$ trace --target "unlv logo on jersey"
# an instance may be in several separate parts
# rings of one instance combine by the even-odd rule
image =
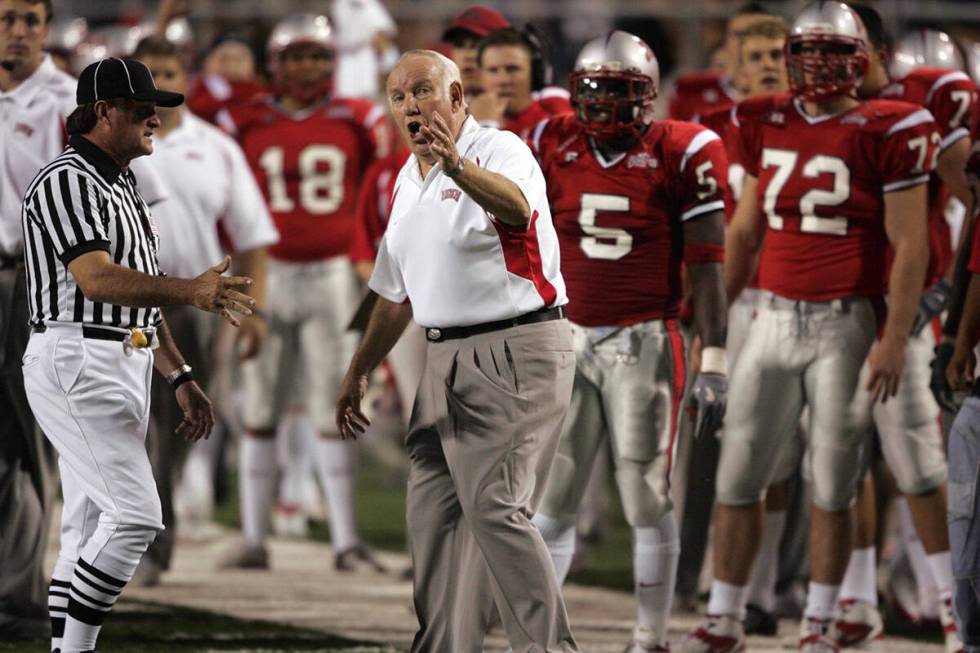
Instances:
[[[452,188],[450,189],[446,189],[442,191],[441,200],[444,201],[450,199],[454,201],[458,202],[461,196],[461,190],[456,188]]]
[[[659,164],[658,160],[645,152],[630,155],[627,160],[627,168],[645,168],[656,169]]]

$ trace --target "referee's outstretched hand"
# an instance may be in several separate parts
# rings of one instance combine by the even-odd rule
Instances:
[[[227,321],[235,327],[239,326],[239,320],[235,317],[235,313],[246,316],[252,315],[256,300],[235,289],[245,290],[253,284],[252,278],[235,276],[227,277],[221,275],[230,267],[231,258],[227,255],[223,262],[213,267],[194,279],[192,305],[202,310],[220,314]]]
[[[364,433],[371,422],[361,410],[361,401],[366,394],[368,383],[368,376],[354,374],[349,370],[342,383],[336,409],[336,424],[342,439],[350,438],[357,439],[358,435]]]

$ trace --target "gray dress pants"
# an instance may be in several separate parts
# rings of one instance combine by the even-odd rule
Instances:
[[[531,520],[546,483],[571,395],[575,364],[570,328],[565,320],[520,326],[466,338],[429,344],[425,368],[416,397],[407,443],[410,465],[407,504],[407,517],[415,580],[414,597],[419,626],[412,648],[413,653],[480,653],[483,649],[483,640],[495,604],[514,653],[572,652],[577,650],[548,549]]]

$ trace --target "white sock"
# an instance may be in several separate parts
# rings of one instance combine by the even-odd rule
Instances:
[[[852,550],[844,578],[840,590],[840,598],[857,600],[875,606],[877,605],[876,574],[876,554],[874,546]]]
[[[569,571],[576,547],[576,532],[575,519],[561,520],[537,512],[531,521],[540,532],[550,552],[559,585],[564,583]]]
[[[258,546],[264,545],[268,530],[269,511],[275,490],[276,476],[276,459],[275,454],[276,444],[273,438],[259,438],[247,434],[242,439],[239,452],[240,494],[241,518],[244,538],[249,545]]]
[[[329,514],[331,540],[335,553],[348,549],[360,543],[355,522],[356,464],[357,460],[355,444],[346,440],[318,438],[315,445],[317,467],[326,496]]]
[[[949,551],[926,555],[938,591],[940,600],[944,601],[952,596],[953,581],[952,576],[951,559],[951,555]]]
[[[806,607],[804,611],[804,618],[810,618],[825,621],[832,618],[840,591],[840,586],[813,582],[811,581],[808,588]]]
[[[304,413],[292,413],[281,423],[277,433],[277,439],[281,439],[283,446],[280,461],[282,473],[279,495],[279,504],[299,509],[305,497],[306,488],[305,484],[312,471],[313,465],[313,444],[316,438],[315,430],[309,416]]]
[[[737,586],[718,580],[713,580],[711,584],[710,595],[707,611],[707,615],[730,616],[742,621],[745,617],[745,607],[747,595],[747,586]]]
[[[775,595],[775,586],[777,578],[779,546],[784,530],[786,519],[786,513],[783,509],[779,511],[766,511],[764,517],[764,525],[759,550],[755,560],[749,580],[747,602],[771,613],[774,609]]]
[[[897,497],[894,502],[900,533],[918,590],[920,597],[931,588],[938,594],[938,589],[927,559],[926,553],[915,527],[907,501],[904,497]]]
[[[667,646],[667,629],[675,587],[680,548],[676,519],[673,512],[669,511],[660,518],[654,528],[634,528],[634,574],[637,605],[637,622],[640,627],[655,632],[658,646]]]

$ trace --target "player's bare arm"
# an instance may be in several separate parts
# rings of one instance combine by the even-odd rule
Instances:
[[[950,192],[966,206],[968,216],[973,203],[973,198],[966,172],[967,162],[970,151],[970,139],[964,136],[948,146],[940,154],[936,162],[936,171],[943,183]]]
[[[716,262],[706,262],[694,264],[687,264],[686,268],[695,301],[695,318],[698,334],[704,347],[724,347],[727,312],[727,305],[721,264]],[[725,241],[724,218],[721,211],[715,211],[687,221],[683,223],[684,246],[710,245],[721,246]]]
[[[765,235],[765,227],[757,196],[758,179],[746,173],[741,196],[731,222],[726,230],[725,240],[724,286],[729,306],[734,301],[750,281],[755,269]]]
[[[876,343],[869,356],[871,376],[867,385],[875,401],[880,395],[884,401],[896,394],[904,363],[906,345],[917,310],[929,257],[926,215],[927,185],[922,184],[910,188],[885,194],[885,229],[895,255],[889,281],[889,295],[888,314],[881,339]]]
[[[246,277],[222,277],[230,264],[230,257],[192,280],[148,275],[113,263],[107,252],[99,250],[83,254],[69,263],[69,269],[85,296],[91,300],[133,307],[148,307],[182,305],[190,305],[209,312],[218,313],[234,326],[240,324],[234,314],[251,315],[255,304],[255,299],[235,289],[243,290],[252,286],[253,280]]]
[[[396,303],[379,296],[369,319],[365,334],[352,360],[341,386],[340,396],[337,403],[336,420],[338,430],[342,437],[355,437],[365,431],[370,422],[361,410],[360,403],[367,388],[367,376],[381,363],[401,336],[412,317],[411,305],[407,303]]]
[[[431,143],[430,148],[440,164],[442,169],[460,188],[484,209],[502,222],[512,225],[525,225],[530,221],[531,212],[527,201],[517,185],[503,176],[480,167],[474,162],[463,159],[456,148],[455,139],[445,121],[438,113],[434,112],[428,125],[421,128],[422,132]]]
[[[232,273],[236,276],[249,278],[253,280],[248,292],[254,301],[253,314],[245,317],[241,322],[237,336],[238,360],[247,360],[253,357],[258,353],[267,332],[267,325],[266,318],[263,312],[266,300],[266,268],[267,252],[264,246],[232,255]]]
[[[177,401],[183,413],[183,419],[175,431],[190,442],[208,438],[214,424],[213,408],[211,402],[186,368],[186,362],[173,339],[166,320],[162,318],[156,332],[159,345],[154,356],[154,368],[172,385],[176,385],[175,390]],[[181,378],[185,373],[188,377]]]
[[[975,274],[971,274],[966,296],[965,304],[959,326],[952,358],[946,372],[947,379],[951,387],[955,389],[964,389],[972,383],[975,375],[976,361],[974,349],[978,343],[980,332],[980,278]]]

